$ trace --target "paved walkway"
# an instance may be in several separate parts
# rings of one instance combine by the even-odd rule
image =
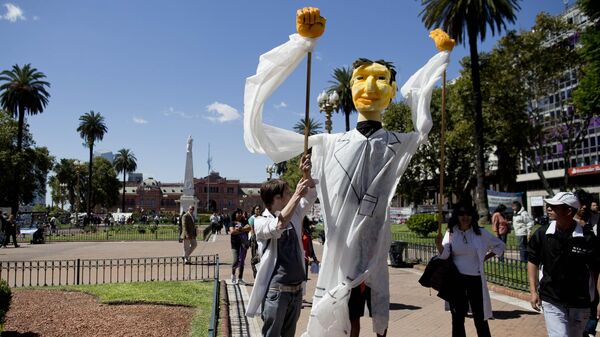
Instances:
[[[414,269],[390,268],[390,291],[391,295],[389,331],[388,336],[450,336],[451,323],[450,314],[444,311],[444,302],[417,283],[420,272]],[[158,242],[54,243],[42,245],[32,245],[24,244],[19,248],[10,248],[0,249],[0,261],[15,260],[34,260],[72,258],[96,258],[177,256],[181,255],[181,245],[175,241]],[[492,293],[492,304],[496,319],[490,321],[491,334],[496,337],[539,336],[546,336],[544,323],[541,315],[529,309],[528,303],[505,296]],[[230,301],[230,314],[234,323],[231,330],[234,336],[260,336],[261,319],[247,320],[241,314],[252,289],[252,272],[247,258],[244,280],[250,284],[244,286],[227,284]],[[221,279],[229,280],[231,276],[231,254],[228,235],[219,235],[209,242],[201,242],[193,255],[219,254],[221,263],[220,274]],[[302,311],[296,336],[300,336],[307,324],[310,309],[307,305]],[[363,317],[361,336],[374,336],[370,319]],[[310,302],[317,278],[312,276],[307,285],[308,298]],[[467,336],[476,336],[471,319],[466,319]],[[318,256],[321,252],[321,245],[315,244]]]

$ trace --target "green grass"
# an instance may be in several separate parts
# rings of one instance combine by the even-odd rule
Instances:
[[[213,282],[183,281],[163,281],[159,282],[149,282],[70,286],[52,287],[50,288],[66,291],[78,291],[97,296],[102,303],[110,304],[129,303],[144,303],[186,306],[196,308],[197,312],[194,316],[190,330],[192,337],[200,337],[208,335],[208,328],[211,315],[211,311],[213,295]]]

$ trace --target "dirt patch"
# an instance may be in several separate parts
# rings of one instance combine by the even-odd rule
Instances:
[[[96,297],[78,292],[51,291],[45,290],[13,290],[13,296],[10,309],[7,314],[4,329],[2,336],[30,336],[57,337],[72,336],[115,337],[161,337],[188,336],[191,322],[196,309],[183,307],[141,304],[115,305],[108,305],[100,303]]]

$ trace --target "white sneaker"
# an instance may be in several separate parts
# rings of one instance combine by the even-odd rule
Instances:
[[[246,285],[246,282],[242,279],[238,279],[237,284],[244,285]]]
[[[237,281],[235,275],[232,275],[231,279],[231,283],[233,284],[237,284]]]

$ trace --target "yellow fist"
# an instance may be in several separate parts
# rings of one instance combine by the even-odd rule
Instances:
[[[301,36],[311,38],[315,38],[320,37],[323,33],[325,29],[326,19],[320,15],[320,10],[317,8],[309,7],[305,7],[297,11],[296,23],[297,31]]]
[[[433,39],[435,43],[436,47],[439,51],[452,51],[452,48],[453,50],[455,44],[455,40],[450,38],[448,34],[442,30],[438,28],[430,32],[429,37]]]

